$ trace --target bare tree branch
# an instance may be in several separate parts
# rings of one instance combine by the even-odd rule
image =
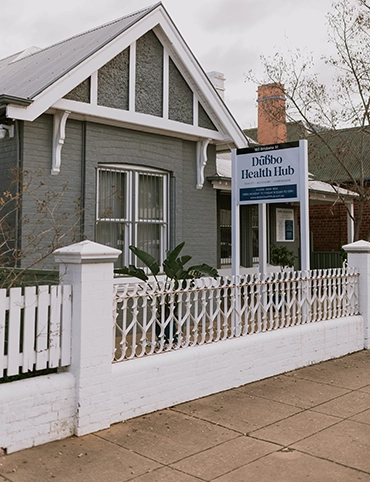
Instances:
[[[80,226],[82,211],[79,199],[75,200],[75,208],[73,213],[67,214],[65,207],[73,202],[68,199],[68,187],[66,183],[59,191],[53,191],[46,189],[42,180],[42,173],[32,173],[14,169],[12,173],[12,179],[9,189],[0,194],[0,268],[0,287],[10,287],[16,284],[26,271],[35,267],[39,269],[44,261],[58,248],[66,244],[79,241],[81,237]],[[18,219],[20,208],[23,208],[24,214]],[[22,227],[20,236],[18,222]]]
[[[262,79],[257,79],[251,71],[246,75],[246,80],[258,84],[272,83],[282,85],[287,102],[287,120],[293,122],[302,121],[307,131],[315,140],[314,144],[318,146],[316,155],[310,151],[310,165],[317,169],[316,178],[330,183],[338,194],[338,198],[344,203],[337,186],[345,187],[357,193],[357,208],[355,216],[355,239],[359,239],[364,209],[370,198],[370,187],[369,183],[370,171],[370,126],[370,59],[368,55],[370,48],[370,5],[368,0],[360,0],[354,5],[346,0],[334,0],[332,11],[328,13],[328,39],[334,47],[337,54],[323,59],[335,74],[330,85],[320,81],[319,76],[315,71],[313,56],[304,55],[298,50],[291,52],[287,57],[278,52],[271,58],[261,57],[265,74]],[[320,179],[320,173],[329,161],[331,178]],[[271,117],[278,113],[271,109]],[[349,132],[353,134],[351,139]]]

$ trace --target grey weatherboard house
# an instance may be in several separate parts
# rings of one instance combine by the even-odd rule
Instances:
[[[132,262],[128,245],[135,244],[163,259],[166,250],[182,241],[186,241],[186,252],[193,255],[193,261],[219,265],[220,251],[217,230],[217,192],[206,179],[216,173],[216,151],[248,145],[246,137],[230,113],[211,82],[189,49],[162,4],[152,6],[43,49],[32,48],[0,61],[0,193],[9,188],[12,167],[42,180],[39,190],[45,194],[58,192],[56,213],[65,225],[67,233],[57,242],[64,245],[87,238],[123,250],[119,265]],[[16,247],[22,250],[30,233],[39,230],[40,217],[28,192],[24,192],[20,210],[10,218],[17,232]],[[25,266],[37,260],[36,247],[25,252],[22,262]],[[41,267],[53,268],[53,259],[49,256]],[[38,249],[51,244],[46,233]]]

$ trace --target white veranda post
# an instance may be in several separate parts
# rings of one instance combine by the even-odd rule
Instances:
[[[232,218],[232,275],[239,275],[240,269],[240,208],[239,203],[237,198],[238,192],[237,183],[234,181],[237,177],[237,172],[236,151],[235,148],[232,152]]]
[[[309,223],[309,203],[308,180],[308,144],[307,140],[299,140],[299,152],[300,174],[300,223],[301,245],[301,270],[310,270],[310,246]]]

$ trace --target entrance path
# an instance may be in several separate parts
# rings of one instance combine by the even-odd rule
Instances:
[[[0,457],[0,481],[21,482],[59,481],[64,482],[185,482],[206,481],[229,482],[302,482],[337,482],[370,481],[370,349],[284,374],[114,425],[110,428],[87,436],[71,438]]]

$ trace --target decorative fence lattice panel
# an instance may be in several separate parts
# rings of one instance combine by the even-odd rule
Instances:
[[[71,286],[40,286],[23,288],[0,289],[0,377],[17,375],[22,373],[70,365],[71,312]]]
[[[303,272],[286,271],[261,275],[257,273],[241,277],[205,278],[184,282],[181,287],[176,289],[173,283],[168,287],[161,280],[158,284],[132,283],[116,283],[115,288],[114,313],[115,323],[113,339],[114,361],[121,361],[152,354],[197,345],[308,323],[328,320],[358,314],[358,273],[352,268],[344,268]]]

